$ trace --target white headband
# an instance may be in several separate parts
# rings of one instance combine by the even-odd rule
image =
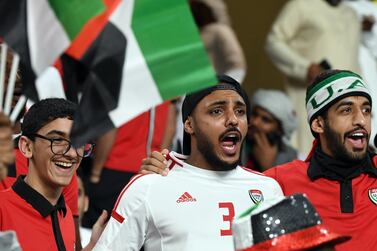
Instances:
[[[365,96],[371,101],[370,91],[367,85],[360,76],[351,72],[340,72],[324,80],[308,91],[306,98],[307,119],[310,124],[312,118],[320,111],[321,111],[325,108],[335,100],[337,100],[341,97],[351,93],[357,95]]]

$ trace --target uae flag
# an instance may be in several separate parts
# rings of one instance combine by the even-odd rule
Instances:
[[[186,0],[127,0],[120,3],[110,17],[109,22],[113,29],[119,29],[126,40],[127,47],[123,55],[115,54],[118,60],[112,60],[113,57],[105,57],[106,53],[117,41],[106,35],[106,27],[91,48],[93,52],[101,52],[104,56],[99,57],[93,54],[87,62],[92,62],[89,81],[85,84],[79,110],[75,119],[72,131],[72,138],[75,145],[80,145],[99,136],[111,128],[118,127],[145,111],[169,99],[215,84],[216,80],[214,72],[204,48],[190,11]],[[122,75],[120,81],[116,82],[117,77],[116,73],[122,56],[124,61],[122,65]],[[110,77],[113,81],[106,81]],[[102,58],[106,58],[105,63]]]
[[[36,77],[41,76],[48,66],[52,66],[57,59],[65,51],[74,58],[79,59],[108,22],[108,18],[118,1],[88,0],[18,0],[16,1],[0,1],[0,35],[11,48],[20,55],[23,86],[24,93],[34,101],[38,100],[38,94],[34,84]]]
[[[186,0],[34,0],[19,0],[15,1],[0,1],[0,35],[21,57],[23,64],[22,75],[25,95],[34,100],[45,95],[37,95],[46,88],[35,88],[35,77],[40,77],[48,66],[54,64],[62,73],[66,98],[76,101],[79,92],[81,97],[71,134],[74,145],[80,145],[97,138],[111,128],[118,127],[135,117],[139,114],[164,101],[208,86],[216,83],[215,74],[206,54]],[[49,85],[48,79],[38,86]]]

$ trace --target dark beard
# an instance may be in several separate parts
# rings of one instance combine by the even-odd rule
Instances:
[[[208,163],[213,167],[213,170],[218,171],[228,171],[236,168],[239,162],[239,160],[234,162],[235,163],[229,163],[220,159],[216,154],[213,149],[215,149],[214,145],[209,141],[208,137],[203,134],[199,129],[196,133],[197,145],[199,151],[203,156],[207,162]]]
[[[366,153],[360,154],[352,154],[354,153],[348,151],[344,145],[342,143],[342,139],[343,137],[338,133],[333,130],[330,126],[327,119],[325,120],[324,133],[325,138],[326,137],[327,141],[329,144],[329,148],[330,150],[333,154],[335,159],[352,162],[352,163],[357,162],[358,162],[366,157],[367,151],[364,152]]]

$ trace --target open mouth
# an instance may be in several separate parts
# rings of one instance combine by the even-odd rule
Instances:
[[[355,149],[363,149],[366,147],[368,135],[366,131],[362,130],[358,130],[346,134],[346,138],[351,144]]]
[[[70,169],[73,165],[73,163],[71,162],[56,161],[55,163],[54,161],[55,165],[56,165],[60,168],[65,169]]]
[[[224,152],[228,155],[234,155],[237,151],[237,145],[241,140],[241,134],[237,131],[233,131],[226,133],[220,137],[220,145]]]

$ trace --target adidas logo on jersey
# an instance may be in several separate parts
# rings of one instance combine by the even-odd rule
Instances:
[[[180,196],[177,200],[176,202],[178,203],[189,202],[196,202],[196,199],[191,196],[188,192],[186,192]]]

